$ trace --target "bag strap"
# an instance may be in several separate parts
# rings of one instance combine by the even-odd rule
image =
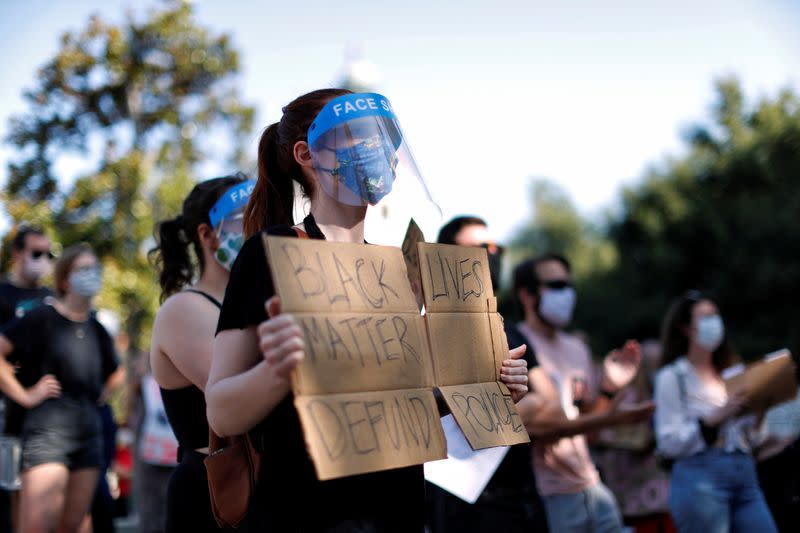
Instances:
[[[684,410],[688,410],[687,392],[686,385],[686,374],[683,370],[676,368],[676,378],[678,383],[679,395],[681,406]]]
[[[184,292],[188,292],[197,294],[204,297],[206,299],[218,308],[221,309],[222,305],[218,300],[209,294],[201,290],[189,288],[191,289],[185,289]]]

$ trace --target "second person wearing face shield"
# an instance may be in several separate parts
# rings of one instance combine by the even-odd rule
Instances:
[[[239,175],[207,180],[196,185],[184,201],[182,212],[177,218],[160,223],[158,227],[158,247],[152,251],[157,259],[163,302],[153,326],[150,359],[153,374],[160,387],[165,410],[179,444],[179,464],[171,476],[167,490],[166,532],[191,532],[219,531],[211,510],[204,459],[207,455],[209,434],[204,393],[211,362],[214,333],[230,268],[242,244],[242,213],[255,183]],[[195,264],[199,265],[199,277],[195,273]],[[193,252],[197,263],[190,258]]]
[[[367,208],[398,187],[421,180],[387,99],[377,94],[353,94],[346,90],[326,89],[303,95],[284,107],[282,120],[268,127],[260,139],[258,160],[259,178],[245,214],[245,233],[249,237],[234,265],[222,309],[206,395],[210,426],[222,436],[249,432],[256,448],[262,453],[260,477],[249,506],[248,525],[252,531],[385,531],[422,532],[424,525],[424,483],[421,465],[319,482],[306,450],[291,394],[289,376],[304,357],[302,332],[291,315],[282,314],[270,278],[259,233],[268,228],[269,234],[296,237],[302,232],[312,239],[363,244]],[[310,215],[293,228],[294,183],[310,198]],[[511,390],[527,389],[524,362],[516,360],[503,366],[506,374],[513,376]]]

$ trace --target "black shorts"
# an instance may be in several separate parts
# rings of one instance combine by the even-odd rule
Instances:
[[[63,464],[71,471],[89,468],[100,468],[103,457],[103,446],[100,417],[95,405],[84,402],[77,403],[58,399],[48,401],[26,413],[22,434],[22,459],[21,470],[24,471],[39,465],[50,463]]]

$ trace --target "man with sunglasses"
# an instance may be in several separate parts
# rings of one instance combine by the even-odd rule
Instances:
[[[577,336],[564,331],[571,319],[576,299],[569,261],[560,254],[548,253],[521,263],[514,269],[514,294],[525,318],[516,327],[535,349],[540,366],[529,370],[530,387],[546,405],[535,409],[525,406],[526,398],[519,405],[522,418],[533,439],[533,463],[538,488],[544,502],[548,522],[552,531],[567,532],[621,532],[624,525],[614,496],[601,481],[587,449],[585,434],[607,427],[635,423],[649,418],[655,408],[652,402],[621,406],[617,392],[629,384],[638,371],[641,357],[638,343],[629,340],[622,349],[611,351],[604,360],[602,376],[594,371],[589,347]]]
[[[23,315],[42,304],[44,300],[52,296],[52,290],[42,286],[42,279],[48,275],[52,267],[51,243],[44,231],[34,226],[22,225],[12,240],[12,266],[6,280],[0,281],[0,326]],[[19,437],[24,412],[22,408],[0,396],[0,434]],[[0,533],[11,532],[11,493],[0,488]]]
[[[481,495],[474,504],[467,503],[432,484],[427,484],[426,491],[428,498],[428,522],[431,533],[456,532],[463,533],[493,531],[528,533],[548,531],[543,507],[536,491],[531,462],[531,446],[519,444],[511,447]],[[453,219],[442,227],[437,238],[438,243],[465,246],[484,247],[487,251],[492,285],[497,292],[499,285],[503,247],[494,242],[485,220],[474,216],[461,216]],[[509,347],[515,347],[526,342],[512,325],[506,324]],[[534,351],[528,342],[528,348],[524,356],[530,369],[538,365]]]

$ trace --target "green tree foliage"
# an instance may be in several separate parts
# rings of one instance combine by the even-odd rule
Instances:
[[[602,228],[582,218],[567,192],[554,182],[544,179],[536,179],[531,184],[531,201],[533,213],[532,219],[521,227],[511,242],[505,261],[508,266],[515,265],[529,257],[548,252],[556,252],[564,254],[570,260],[579,291],[583,293],[582,280],[593,274],[605,273],[616,265],[616,250],[612,244],[605,236]],[[518,310],[513,309],[508,300],[512,297],[507,287],[501,294],[501,305],[504,316],[520,318]]]
[[[747,103],[735,78],[718,81],[713,124],[694,127],[689,136],[689,155],[668,163],[663,169],[650,171],[643,184],[624,192],[624,214],[609,231],[621,257],[616,276],[617,298],[608,300],[618,312],[616,334],[655,334],[670,300],[690,287],[709,291],[719,302],[733,338],[744,357],[748,358],[787,345],[796,353],[800,345],[800,314],[794,301],[800,290],[800,195],[800,97],[786,89],[773,99],[762,99],[753,105]]]
[[[14,221],[33,220],[48,226],[56,240],[66,245],[81,241],[92,243],[103,262],[105,286],[97,305],[117,311],[122,318],[134,351],[146,346],[149,328],[157,303],[157,286],[154,273],[146,258],[155,220],[175,215],[201,167],[209,161],[227,165],[233,172],[242,161],[243,139],[251,130],[254,111],[242,102],[237,87],[238,56],[227,35],[213,35],[195,22],[189,3],[169,2],[141,17],[129,14],[123,24],[110,23],[95,15],[80,32],[63,34],[57,54],[38,71],[34,87],[25,94],[29,110],[12,120],[8,140],[17,150],[17,157],[9,166],[9,176],[3,195],[7,211]],[[57,172],[66,160],[87,169],[73,183],[64,184]]]

